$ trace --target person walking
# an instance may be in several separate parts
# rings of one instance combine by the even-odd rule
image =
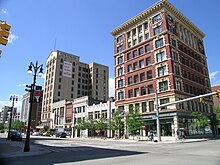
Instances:
[[[150,141],[152,142],[154,137],[153,136],[153,131],[151,130],[149,134]]]

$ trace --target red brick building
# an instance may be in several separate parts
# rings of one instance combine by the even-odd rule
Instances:
[[[168,102],[172,102],[186,98],[211,92],[211,88],[203,42],[204,33],[198,28],[172,5],[166,0],[162,0],[129,20],[112,31],[114,38],[115,90],[116,105],[118,109],[127,113],[131,110],[138,110],[142,115],[145,120],[146,128],[156,130],[155,109],[155,91],[158,90],[159,104],[163,104]],[[165,136],[174,136],[175,131],[179,128],[184,128],[191,135],[190,116],[191,111],[199,111],[208,115],[213,112],[213,103],[211,97],[205,99],[204,103],[199,102],[199,100],[195,100],[165,107],[160,110],[161,133]]]
[[[213,100],[215,108],[216,107],[220,107],[220,99],[215,96],[213,96]],[[214,85],[216,86],[212,86],[211,88],[214,93],[217,89],[218,90],[220,91],[220,85]]]

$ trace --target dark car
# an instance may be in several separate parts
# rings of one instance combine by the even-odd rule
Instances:
[[[13,141],[22,141],[22,136],[20,132],[15,130],[11,131],[10,132],[10,140]]]
[[[55,135],[57,136],[55,137],[66,138],[67,134],[64,132],[59,132]]]

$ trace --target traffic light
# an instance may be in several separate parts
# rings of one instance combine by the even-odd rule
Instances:
[[[220,98],[220,91],[218,90],[216,90],[216,97],[219,98]]]
[[[10,31],[11,26],[6,23],[6,21],[0,21],[0,44],[4,45],[5,47],[7,45],[8,41],[9,33],[9,29]]]
[[[200,101],[202,103],[204,103],[204,100],[201,96]]]

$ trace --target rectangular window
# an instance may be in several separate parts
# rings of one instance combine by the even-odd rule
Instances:
[[[157,26],[159,27],[154,28],[154,35],[157,35],[161,33],[162,31],[162,26]]]
[[[171,45],[175,47],[176,47],[176,39],[175,41],[172,37],[171,40]]]
[[[172,59],[176,61],[180,61],[179,60],[178,54],[174,51],[172,51]]]
[[[128,32],[127,34],[127,38],[130,39],[131,37],[131,32]]]
[[[131,46],[131,42],[128,42],[128,48],[132,47]]]
[[[132,64],[129,64],[127,67],[127,71],[130,72],[132,71]]]
[[[141,104],[142,108],[142,113],[147,112],[147,109],[146,102],[142,102]]]
[[[180,76],[180,67],[176,65],[174,65],[174,70],[175,74]]]
[[[144,50],[142,46],[140,49],[139,47],[139,55],[140,55],[144,54]]]
[[[133,45],[136,45],[137,43],[137,39],[134,39],[133,41]]]
[[[144,81],[145,79],[145,73],[144,72],[140,74],[140,81]]]
[[[168,103],[169,103],[169,98],[164,98],[166,99],[160,99],[160,105],[162,105]],[[161,107],[161,111],[163,109],[167,109],[167,106],[163,107]]]
[[[138,53],[137,55],[137,50],[134,50],[133,53],[133,58],[137,57]]]
[[[132,84],[132,77],[128,77],[128,85]]]
[[[127,60],[133,59],[132,58],[132,53],[130,52],[128,53],[127,54]]]
[[[138,28],[138,32],[141,33],[142,33],[142,26],[139,26]]]
[[[118,37],[117,38],[117,43],[121,42],[122,40],[122,35]]]
[[[153,24],[154,24],[160,21],[161,19],[160,14],[159,14],[153,17]]]
[[[119,64],[123,63],[123,56],[121,56],[117,58],[117,64]]]
[[[146,44],[148,45],[145,45],[145,51],[146,53],[150,52],[150,44]]]
[[[154,93],[153,89],[153,85],[148,85],[148,94],[150,94]]]
[[[165,52],[164,51],[156,54],[156,58],[157,62],[160,62],[165,60]]]
[[[140,36],[139,38],[139,42],[142,42],[143,40],[143,36]]]
[[[146,95],[146,87],[144,86],[145,87],[141,87],[141,93],[142,97],[144,95]]]
[[[129,104],[129,113],[132,113],[134,109],[133,108],[133,104]]]
[[[160,92],[168,90],[168,81],[162,81],[164,82],[159,82],[159,90]]]
[[[176,90],[182,91],[182,83],[181,82],[177,80],[176,83]]]
[[[136,70],[138,69],[138,64],[139,63],[135,62],[133,64],[133,69]]]
[[[164,45],[163,40],[163,38],[161,38],[155,41],[155,47],[156,49],[162,47]]]
[[[147,71],[147,79],[152,79],[152,70],[148,70],[150,71]]]
[[[128,91],[128,98],[132,98],[133,96],[133,90],[131,89],[129,90]]]
[[[122,52],[123,46],[121,44],[118,48],[117,46],[117,53],[118,53]]]
[[[149,66],[151,63],[151,58],[149,57],[147,58],[146,59],[146,66]]]
[[[144,60],[140,60],[139,63],[140,68],[144,68]]]
[[[139,88],[135,88],[134,91],[134,96],[137,97],[139,96]]]
[[[148,30],[148,23],[147,21],[144,25],[144,29],[147,30]]]
[[[124,86],[124,80],[122,79],[120,80],[118,80],[118,88],[120,88]]]
[[[150,112],[154,111],[154,101],[150,101],[148,102],[149,104],[149,110]]]
[[[122,92],[118,92],[118,100],[123,100],[124,98],[124,91],[120,91]]]
[[[145,37],[146,40],[149,39],[149,33],[147,33],[146,32]]]
[[[158,75],[159,77],[165,75],[166,71],[167,66],[166,68],[166,66],[161,66],[163,67],[158,67],[157,71],[158,69]]]
[[[138,75],[135,75],[134,78],[134,83],[136,83],[140,80],[138,80]]]
[[[119,68],[118,69],[118,76],[121,76],[123,73],[123,67]]]

